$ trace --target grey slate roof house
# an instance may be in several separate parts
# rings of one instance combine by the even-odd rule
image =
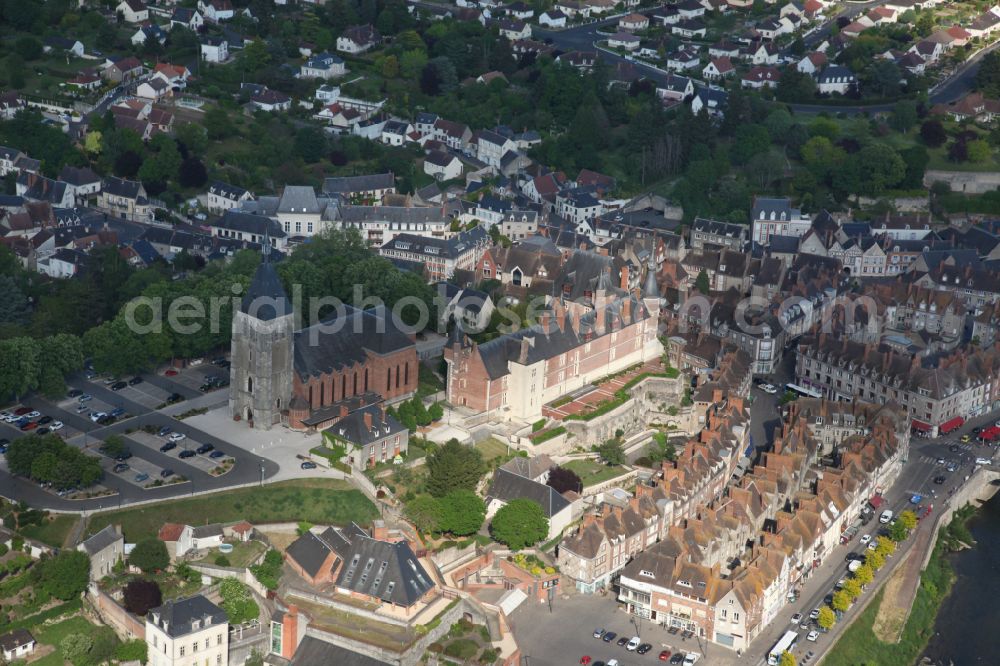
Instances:
[[[119,529],[113,525],[109,525],[78,545],[77,550],[86,553],[90,559],[90,581],[98,581],[111,574],[114,567],[124,556],[124,538]]]

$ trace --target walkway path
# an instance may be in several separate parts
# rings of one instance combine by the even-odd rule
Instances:
[[[876,620],[876,625],[881,626],[881,631],[876,632],[884,642],[898,642],[915,599],[920,583],[922,569],[928,550],[934,547],[936,531],[934,527],[936,521],[926,520],[920,522],[912,538],[913,542],[902,563],[888,584]]]

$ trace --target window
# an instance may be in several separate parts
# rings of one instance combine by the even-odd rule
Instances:
[[[180,657],[184,657],[185,655],[185,648],[184,646],[180,646],[179,649],[179,655]]]

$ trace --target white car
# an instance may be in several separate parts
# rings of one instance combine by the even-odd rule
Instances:
[[[795,613],[791,618],[790,623],[793,625],[797,625],[802,621],[802,617],[803,617],[801,613]]]
[[[637,636],[633,636],[626,645],[626,649],[629,651],[635,651],[641,643],[641,639]]]
[[[874,540],[868,544],[867,549],[871,551],[875,551],[877,548],[877,544]]]
[[[693,666],[699,659],[700,655],[693,653],[686,653],[683,663],[683,666]],[[607,666],[611,666],[610,661]]]
[[[171,434],[168,438],[169,441],[175,443],[184,440],[187,436],[184,434],[175,432]]]
[[[617,659],[610,659],[607,663],[606,661],[606,666],[619,666],[619,663]]]
[[[988,458],[981,457],[977,457],[975,460],[975,464],[978,465],[988,465],[992,464],[992,460]]]
[[[821,611],[817,607],[810,612],[809,617],[810,620],[817,620]]]
[[[808,633],[807,637],[806,637],[808,641],[815,642],[818,640],[819,636],[819,632],[814,630]]]
[[[769,394],[777,394],[777,389],[774,385],[770,384],[764,384],[760,386],[762,391]]]
[[[878,519],[881,524],[888,524],[892,520],[893,516],[893,511],[889,510],[884,510]]]
[[[863,534],[860,539],[859,542],[861,545],[865,545],[871,542],[872,538],[870,534]]]
[[[55,421],[49,425],[50,430],[52,431],[56,431],[61,429],[65,426],[64,425],[61,421]]]
[[[105,412],[98,411],[90,414],[90,417],[93,422],[97,422],[100,419],[106,416]]]
[[[36,419],[41,417],[41,413],[37,411],[32,411],[25,415],[29,420],[31,420]]]
[[[75,411],[79,414],[81,414],[86,413],[89,409],[88,405],[82,404],[77,407]]]

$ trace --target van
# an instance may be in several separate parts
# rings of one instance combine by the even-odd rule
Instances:
[[[892,520],[894,513],[890,510],[884,510],[880,516],[879,521],[882,524],[888,524]]]

